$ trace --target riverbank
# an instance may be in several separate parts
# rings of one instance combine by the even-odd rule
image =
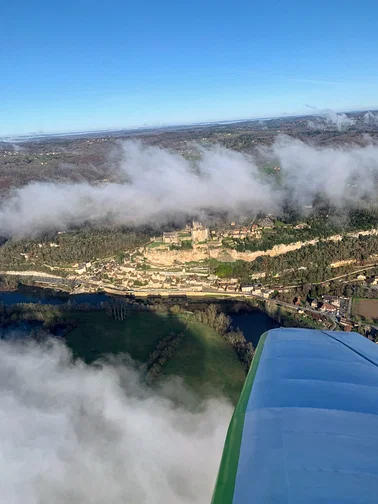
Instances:
[[[132,358],[139,366],[145,364],[159,343],[172,334],[182,335],[182,340],[175,353],[163,367],[159,380],[173,376],[177,376],[200,397],[211,395],[223,395],[236,402],[244,382],[245,370],[234,349],[223,337],[210,327],[196,320],[190,311],[181,309],[177,314],[172,313],[169,306],[155,305],[148,306],[143,302],[130,305],[122,320],[116,319],[110,305],[111,301],[122,304],[124,300],[115,300],[104,295],[91,295],[90,303],[77,304],[61,296],[57,298],[43,296],[37,304],[24,301],[35,301],[36,293],[16,293],[7,293],[17,297],[18,303],[2,305],[2,320],[8,320],[0,326],[0,337],[15,339],[32,337],[37,340],[45,338],[51,333],[56,334],[55,328],[62,329],[58,336],[62,337],[73,353],[75,359],[81,359],[90,365],[101,360],[109,360],[116,362]],[[196,303],[195,308],[201,309],[200,303]],[[252,312],[248,315],[252,318],[256,313]],[[185,306],[184,308],[194,308],[194,306]],[[226,311],[231,307],[223,306]],[[255,327],[251,321],[250,328]],[[254,333],[254,340],[258,336]]]

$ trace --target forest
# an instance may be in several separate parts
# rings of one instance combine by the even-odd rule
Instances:
[[[223,313],[222,312],[218,313],[217,308],[214,304],[211,304],[204,310],[194,312],[194,317],[200,322],[211,327],[225,339],[235,350],[246,371],[248,371],[252,361],[254,353],[253,343],[247,342],[242,332],[238,327],[236,330],[231,326],[231,318]]]
[[[366,236],[360,235],[356,237],[345,237],[339,241],[320,241],[314,245],[309,245],[276,257],[260,256],[254,262],[237,261],[233,263],[220,263],[212,260],[211,265],[215,274],[222,278],[238,278],[245,283],[251,281],[251,276],[255,273],[266,272],[265,282],[270,282],[275,280],[276,275],[279,275],[278,283],[284,283],[295,280],[302,282],[315,282],[324,280],[336,274],[329,265],[334,262],[351,259],[362,265],[372,256],[376,254],[378,249],[378,236]]]
[[[250,252],[271,250],[274,246],[282,244],[285,245],[296,242],[302,242],[312,240],[317,238],[324,239],[333,235],[368,230],[378,227],[378,208],[345,210],[340,212],[328,207],[323,208],[319,207],[315,213],[306,219],[302,220],[303,226],[293,226],[299,216],[290,215],[290,213],[281,217],[276,222],[274,229],[264,229],[260,240],[253,237],[242,239],[234,239],[232,243],[228,240],[223,241],[226,248],[233,248],[239,252],[252,251]]]
[[[116,255],[121,252],[136,248],[149,240],[147,232],[119,228],[115,229],[85,227],[71,232],[63,232],[56,235],[46,235],[38,239],[9,239],[0,249],[0,269],[30,269],[36,265],[41,266],[45,265],[58,266],[70,265],[99,258]]]

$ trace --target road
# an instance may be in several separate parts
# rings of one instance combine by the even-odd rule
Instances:
[[[335,277],[329,278],[320,282],[304,282],[293,285],[278,287],[280,288],[276,288],[276,290],[281,291],[287,289],[291,289],[299,287],[306,283],[313,285],[322,285],[328,283],[328,282],[336,280],[360,273],[376,268],[378,264],[373,264],[375,265],[365,267],[360,269],[343,274]]]

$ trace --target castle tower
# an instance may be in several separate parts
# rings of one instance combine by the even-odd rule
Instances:
[[[195,243],[206,242],[209,238],[209,228],[204,226],[199,222],[195,221],[193,221],[193,226],[191,230],[191,235],[193,243]]]

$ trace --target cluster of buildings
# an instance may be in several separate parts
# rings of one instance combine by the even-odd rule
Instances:
[[[193,244],[201,243],[206,242],[210,239],[210,232],[208,227],[197,221],[193,221],[192,226],[187,225],[183,231],[163,232],[162,241],[165,244],[169,244],[180,245],[184,241],[191,240]]]
[[[11,156],[16,155],[19,153],[16,151],[8,151],[6,150],[2,152],[3,157]]]
[[[266,299],[269,299],[272,294],[273,294],[274,290],[261,286],[263,285],[257,284],[259,285],[246,285],[241,287],[241,291],[246,294],[250,294],[256,296],[262,297]]]
[[[77,274],[82,275],[82,280],[85,280],[100,287],[110,283],[120,287],[132,290],[140,290],[147,289],[152,291],[157,290],[183,290],[200,291],[207,289],[211,286],[212,279],[207,270],[194,272],[187,271],[183,268],[176,271],[172,271],[160,269],[154,269],[147,267],[140,258],[136,258],[132,261],[126,260],[123,265],[114,260],[103,263],[100,260],[93,264],[89,263],[78,264],[75,270]]]
[[[355,324],[351,321],[347,319],[348,313],[349,302],[350,302],[349,298],[329,295],[323,296],[321,302],[315,299],[310,303],[311,308],[319,311],[319,314],[329,315],[333,315],[337,321],[338,321],[339,325],[343,327],[344,331],[351,331]]]
[[[97,260],[94,264],[86,263],[74,265],[76,275],[83,275],[82,279],[94,283],[99,286],[110,283],[120,287],[134,290],[143,289],[153,290],[166,289],[172,290],[213,291],[218,291],[234,293],[246,293],[268,299],[273,291],[258,285],[241,287],[239,279],[221,279],[214,275],[211,275],[207,267],[201,268],[200,262],[194,267],[187,269],[184,263],[173,266],[164,266],[164,261],[159,265],[155,266],[147,260],[146,249],[142,248],[135,252],[121,264],[114,260],[103,263]],[[226,236],[242,238],[249,236],[259,237],[263,228],[274,227],[274,221],[268,216],[248,226],[239,226],[234,222],[224,231],[210,231],[207,226],[198,221],[194,221],[179,231],[166,231],[159,237],[155,237],[148,247],[152,248],[157,247],[161,244],[181,246],[189,242],[193,245],[205,244],[211,241],[213,245],[217,243],[221,244],[221,239]],[[166,271],[166,268],[172,268],[172,271]],[[192,261],[197,262],[197,258]]]
[[[238,225],[234,222],[232,222],[230,227],[220,231],[214,232],[215,237],[221,239],[225,238],[238,239],[253,238],[257,239],[261,238],[263,228],[264,229],[270,229],[274,227],[274,220],[270,216],[266,216],[255,223],[248,225]]]
[[[179,231],[163,232],[162,237],[155,238],[155,241],[161,241],[165,244],[171,244],[179,246],[184,240],[191,240],[193,244],[199,244],[208,242],[209,240],[221,242],[224,239],[240,239],[253,238],[257,239],[261,238],[263,229],[272,229],[275,224],[272,216],[267,216],[260,219],[255,223],[247,225],[239,225],[235,222],[231,222],[229,227],[210,231],[208,227],[197,221],[193,221],[192,225],[186,226],[184,230]]]
[[[87,145],[91,145],[93,144],[105,142],[109,140],[109,138],[96,138],[98,139],[94,139],[88,140],[86,141]]]
[[[202,275],[197,273],[192,273],[168,271],[149,271],[147,270],[140,274],[140,280],[135,283],[134,274],[128,283],[133,287],[147,288],[150,290],[180,290],[201,291],[205,288],[209,288],[209,282],[206,275]]]
[[[75,268],[75,272],[80,275],[85,273],[91,268],[92,264],[91,262],[86,262],[84,263],[78,264],[74,264],[73,267]]]
[[[172,232],[163,232],[162,240],[164,244],[173,244],[177,245],[181,244],[181,238],[179,237],[179,233],[176,231]]]
[[[344,297],[328,295],[323,296],[321,301],[317,300],[318,299],[313,299],[310,305],[312,309],[318,310],[322,313],[333,314],[339,316],[347,313],[348,309],[348,305],[349,299]]]
[[[39,153],[36,152],[28,154],[30,156],[46,156],[57,155],[60,153],[58,152],[53,151],[49,152],[45,152]],[[2,153],[3,157],[10,156],[15,156],[20,154],[19,148],[18,150],[11,151],[5,150]]]
[[[261,228],[257,224],[253,224],[250,226],[238,226],[234,223],[232,223],[230,228],[214,233],[215,237],[221,239],[226,238],[239,239],[243,239],[253,237],[257,239],[261,237]]]

